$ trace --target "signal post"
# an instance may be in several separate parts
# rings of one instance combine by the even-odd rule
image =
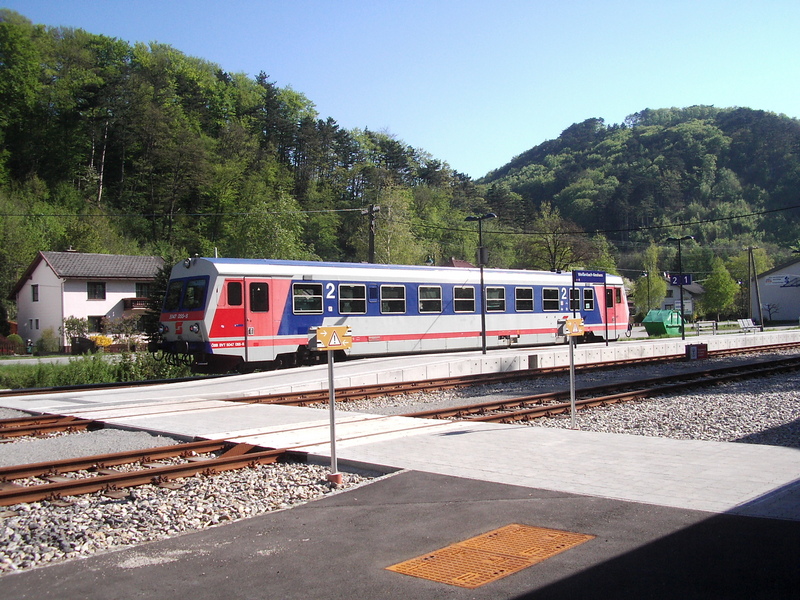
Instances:
[[[338,350],[344,350],[352,348],[352,331],[348,326],[312,327],[308,335],[308,349],[327,352],[328,360],[329,404],[330,425],[331,471],[327,476],[327,480],[337,485],[342,484],[342,474],[338,472],[336,451],[335,416],[335,389],[333,369],[334,361],[334,352]]]

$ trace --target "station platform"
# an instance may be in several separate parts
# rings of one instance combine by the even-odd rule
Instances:
[[[384,470],[408,469],[519,486],[680,508],[800,521],[800,451],[785,447],[659,438],[513,425],[443,421],[338,411],[336,415],[337,459],[346,463]],[[330,428],[328,412],[321,409],[224,402],[221,398],[302,387],[327,387],[327,365],[288,372],[276,372],[124,390],[66,393],[0,398],[0,406],[35,412],[62,414],[103,421],[112,426],[141,430],[186,439],[220,439],[306,452],[322,463],[330,456]],[[538,363],[561,364],[568,349],[547,347],[514,351],[398,358],[337,363],[334,370],[339,387],[362,383],[422,379],[445,376],[444,372],[482,372],[514,369],[533,355]],[[678,339],[632,341],[614,345],[586,345],[576,349],[576,363],[655,355],[682,354],[686,343],[707,343],[710,350],[745,343],[759,345],[800,339],[800,329],[758,334],[695,336],[685,343]]]
[[[787,600],[796,598],[800,577],[797,561],[800,542],[800,523],[658,506],[442,475],[421,471],[404,471],[365,486],[334,494],[301,506],[115,552],[106,553],[0,578],[0,600],[49,598],[102,600],[171,598],[199,600],[279,598],[283,600],[410,599],[485,600],[664,599]],[[480,535],[515,525],[586,536],[589,540],[503,577],[502,569],[510,563],[495,554],[461,553],[460,561],[419,577],[388,569],[418,558],[434,559]],[[482,566],[500,577],[472,589],[452,582],[474,581]]]
[[[339,469],[366,468],[390,474],[373,483],[283,511],[134,548],[3,577],[0,598],[43,598],[55,593],[64,598],[161,597],[166,591],[178,598],[501,598],[795,598],[800,581],[796,560],[800,547],[800,450],[760,445],[681,440],[512,425],[440,421],[339,411],[335,416]],[[284,386],[327,386],[327,366],[304,369],[302,381],[288,382],[289,374],[279,372],[131,390],[0,398],[0,407],[101,419],[112,425],[188,438],[224,439],[309,452],[311,459],[326,465],[331,452],[328,413],[322,409],[225,403],[221,398],[250,393],[272,393]],[[500,579],[472,588],[386,569],[511,524],[586,535],[588,541]],[[566,347],[492,353],[340,363],[335,366],[338,387],[378,381],[442,377],[457,370],[528,368],[532,354],[539,366],[566,360]],[[599,362],[592,355],[625,357],[682,354],[686,343],[736,344],[735,335],[578,347],[576,362]],[[800,330],[746,336],[749,345],[800,339]]]

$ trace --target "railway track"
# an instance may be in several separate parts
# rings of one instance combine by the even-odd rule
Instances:
[[[179,479],[200,473],[212,475],[231,470],[272,463],[289,458],[290,452],[284,449],[266,449],[243,443],[238,444],[221,440],[211,440],[132,451],[0,468],[0,506],[47,500],[66,503],[63,497],[99,492],[113,498],[124,497],[126,488],[149,484],[175,488]],[[292,452],[292,456],[300,457],[302,453]]]
[[[386,396],[443,390],[524,380],[539,377],[562,374],[570,371],[568,366],[529,369],[496,373],[490,373],[407,382],[398,382],[337,388],[336,393],[337,401],[345,402]],[[328,402],[328,390],[312,390],[299,392],[258,395],[227,399],[232,402],[257,403],[264,403],[297,406],[304,406]],[[683,354],[654,357],[647,357],[609,362],[588,363],[576,366],[576,372],[580,373],[629,367],[636,365],[662,363],[685,359]],[[726,349],[709,352],[709,357],[721,357],[753,352],[775,351],[798,348],[798,344],[782,344],[739,349]]]
[[[75,459],[0,468],[0,506],[44,500],[60,501],[67,496],[95,492],[118,497],[125,488],[146,484],[173,486],[178,479],[200,473],[211,474],[261,464],[268,464],[286,458],[288,449],[271,450],[251,445],[215,440]],[[580,409],[683,391],[699,386],[707,386],[728,381],[771,375],[800,369],[800,356],[730,367],[705,369],[675,376],[581,388],[577,392],[576,408]],[[569,391],[559,391],[430,411],[407,413],[403,416],[421,418],[500,422],[507,423],[561,414],[570,411]],[[499,382],[541,375],[542,369],[531,371],[495,374],[486,377],[472,376],[454,380],[440,380],[351,388],[336,391],[339,399],[364,398]],[[0,421],[0,437],[9,440],[24,435],[39,435],[61,430],[97,429],[103,426],[102,422],[54,415],[42,415]],[[242,402],[264,402],[301,405],[327,401],[327,392],[317,394],[305,393],[288,398],[284,395],[236,399]],[[552,369],[548,372],[558,372],[564,369]]]
[[[671,394],[699,387],[758,377],[771,376],[800,369],[800,356],[781,360],[705,370],[673,376],[653,378],[631,382],[615,383],[577,389],[575,407],[580,409]],[[504,400],[426,411],[407,413],[403,416],[420,418],[457,419],[474,421],[507,423],[567,413],[571,410],[571,403],[563,401],[570,398],[569,389],[550,392]]]

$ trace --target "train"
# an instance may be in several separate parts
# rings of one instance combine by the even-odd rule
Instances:
[[[336,351],[338,358],[495,349],[565,343],[568,338],[563,325],[568,318],[583,318],[582,341],[614,341],[629,331],[629,310],[622,277],[601,272],[553,272],[469,267],[389,265],[379,264],[193,257],[173,266],[165,295],[157,339],[151,343],[151,350],[170,361],[191,364],[194,371],[216,373],[287,367],[320,362],[320,354],[310,342],[316,327],[348,326],[352,342],[350,349]]]

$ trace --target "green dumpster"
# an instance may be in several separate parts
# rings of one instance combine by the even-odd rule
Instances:
[[[642,323],[649,336],[661,336],[665,335],[676,336],[681,334],[681,320],[680,311],[674,310],[650,310],[647,314]]]

